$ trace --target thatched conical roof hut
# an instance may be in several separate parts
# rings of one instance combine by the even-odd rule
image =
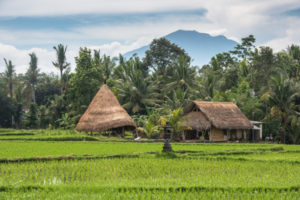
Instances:
[[[105,83],[100,89],[95,96],[87,109],[79,121],[76,127],[76,131],[95,132],[99,132],[116,129],[127,130],[133,130],[137,127],[134,121],[120,104],[115,96]]]

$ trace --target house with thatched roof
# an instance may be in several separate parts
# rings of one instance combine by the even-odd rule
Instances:
[[[219,102],[197,101],[193,101],[185,108],[184,113],[184,124],[192,129],[186,130],[184,135],[186,140],[198,139],[203,136],[205,140],[214,141],[221,141],[236,140],[247,139],[247,130],[250,130],[253,126],[247,118],[235,104],[231,102]]]
[[[137,127],[134,121],[120,104],[115,96],[105,83],[99,90],[93,99],[85,112],[80,119],[76,127],[77,131],[91,132],[95,132],[112,131],[121,133],[123,135],[125,130],[133,130]]]

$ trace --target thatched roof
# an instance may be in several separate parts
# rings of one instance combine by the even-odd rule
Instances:
[[[206,130],[210,128],[211,126],[211,124],[201,112],[188,112],[184,117],[184,124],[189,127],[196,130]]]
[[[188,124],[196,124],[200,120],[203,125],[199,125],[198,129],[207,129],[207,122],[209,122],[211,126],[221,129],[248,129],[252,128],[252,124],[250,122],[247,118],[234,103],[230,102],[217,102],[197,101],[193,101],[188,105],[184,111],[185,116],[187,116],[189,120]],[[192,114],[189,114],[195,112],[199,112],[203,114],[203,116],[197,116],[193,113],[194,117],[188,117]],[[200,119],[197,118],[202,118]]]
[[[76,131],[89,131],[100,132],[113,129],[120,128],[125,128],[126,130],[131,129],[131,130],[136,128],[136,125],[134,121],[128,114],[124,108],[120,105],[117,99],[105,83],[100,89],[95,96],[87,109],[79,121],[76,127]]]

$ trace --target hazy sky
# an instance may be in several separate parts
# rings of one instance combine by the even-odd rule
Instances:
[[[38,55],[40,71],[58,73],[51,63],[55,58],[54,46],[60,43],[68,46],[67,56],[74,69],[74,58],[78,53],[79,46],[100,49],[102,53],[114,56],[148,44],[154,38],[160,37],[179,29],[194,30],[215,35],[224,35],[228,38],[238,41],[243,37],[253,33],[257,40],[257,45],[269,45],[277,51],[284,49],[292,43],[300,45],[300,0],[191,0],[111,0],[107,1],[101,0],[0,0],[0,72],[5,71],[4,57],[11,60],[16,67],[17,73],[25,72],[28,66],[30,52],[34,52]]]

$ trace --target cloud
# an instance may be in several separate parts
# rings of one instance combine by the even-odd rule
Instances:
[[[173,15],[169,15],[155,20],[151,19],[146,19],[142,21],[134,22],[130,22],[114,25],[116,24],[109,24],[98,26],[94,26],[78,27],[73,31],[80,33],[80,35],[85,35],[91,38],[101,38],[107,40],[132,41],[137,40],[142,37],[152,38],[160,37],[170,33],[179,29],[200,29],[201,31],[205,31],[204,29],[210,30],[210,24],[205,21],[202,16],[194,15],[190,15],[183,17],[182,16],[178,17]]]
[[[284,29],[290,24],[286,22],[286,18],[281,14],[292,8],[296,6],[300,6],[300,2],[295,0],[280,1],[276,0],[270,1],[260,1],[256,0],[248,1],[233,0],[228,3],[228,1],[206,1],[203,3],[203,7],[208,10],[206,17],[211,23],[215,27],[224,28],[228,31],[224,34],[230,37],[240,38],[247,36],[250,34],[254,34],[257,38],[260,44],[265,42],[270,39],[284,34]],[[219,6],[214,6],[217,4]]]
[[[100,48],[100,52],[103,54],[109,55],[113,57],[115,57],[119,55],[119,54],[123,54],[138,48],[142,46],[148,45],[151,41],[151,39],[145,37],[141,37],[143,38],[140,38],[136,41],[132,43],[122,44],[119,42],[114,42],[98,46],[88,46],[88,48],[93,49],[99,50]]]
[[[196,11],[198,12],[184,13],[171,13],[160,15],[149,16],[147,15],[137,16],[135,15],[126,19],[121,20],[122,16],[108,18],[96,20],[92,19],[96,23],[80,23],[65,29],[60,28],[62,25],[49,27],[44,28],[34,28],[23,26],[16,26],[25,20],[17,21],[13,20],[11,24],[15,24],[15,28],[4,28],[10,21],[5,21],[4,25],[1,29],[1,19],[0,22],[0,33],[3,43],[10,44],[21,48],[31,46],[52,46],[59,42],[60,43],[83,46],[88,45],[97,45],[115,41],[122,42],[131,42],[139,40],[142,37],[146,37],[150,38],[162,36],[179,29],[195,29],[198,27],[204,27],[205,20],[202,11]],[[39,24],[43,23],[47,23],[49,19],[37,20]],[[73,16],[77,21],[81,20],[82,16]],[[85,19],[90,19],[94,17],[88,15]],[[66,26],[70,26],[67,19],[66,22],[65,20]],[[49,21],[53,24],[53,19]],[[99,15],[95,18],[98,19]],[[60,17],[59,20],[63,21]],[[40,26],[45,27],[45,25]]]
[[[2,42],[16,46],[37,45],[52,45],[59,42],[77,45],[97,45],[115,41],[122,42],[132,42],[137,40],[141,37],[158,37],[180,29],[190,29],[215,35],[222,34],[231,39],[238,40],[251,34],[256,36],[258,44],[263,44],[272,39],[286,36],[286,32],[292,22],[288,20],[289,17],[285,13],[300,6],[299,0],[288,0],[284,1],[278,0],[267,1],[253,0],[231,0],[230,2],[221,0],[209,1],[194,0],[184,1],[173,1],[169,0],[159,1],[134,0],[124,1],[120,0],[102,1],[91,0],[84,3],[82,0],[76,1],[60,1],[54,0],[50,1],[40,0],[40,1],[28,0],[22,1],[10,0],[0,2],[0,16],[8,17],[11,16],[47,16],[51,15],[55,17],[60,16],[64,16],[66,21],[71,14],[73,19],[77,17],[79,21],[86,22],[66,30],[61,28],[55,29],[55,25],[51,26],[52,22],[47,28],[35,30],[24,30],[24,28],[15,30],[2,30]],[[93,13],[97,14],[98,18],[93,19]],[[101,19],[101,15],[105,15],[104,19]],[[196,13],[196,10],[205,12]],[[298,22],[300,18],[294,18]],[[142,14],[147,12],[149,15]],[[158,13],[164,13],[162,16]],[[68,24],[69,20],[64,23]],[[82,14],[86,14],[85,18]]]
[[[26,50],[20,50],[13,46],[0,43],[0,55],[1,61],[4,57],[5,58],[9,60],[12,60],[12,62],[15,67],[16,73],[24,73],[27,71],[29,64],[30,60],[29,53],[35,52],[38,58],[38,67],[42,69],[43,72],[52,72],[56,70],[52,70],[53,66],[51,66],[51,61],[55,59],[55,53],[49,51],[45,49],[37,48],[33,48]],[[5,70],[5,65],[3,60],[0,65],[0,72],[6,71]]]
[[[220,0],[209,1],[199,0],[178,1],[170,0],[155,0],[151,1],[145,0],[113,0],[109,1],[99,0],[79,0],[75,1],[67,0],[53,0],[49,1],[43,0],[0,0],[0,25],[2,20],[17,19],[24,16],[35,18],[61,16],[63,22],[68,23],[69,17],[77,23],[62,29],[63,23],[58,27],[52,22],[39,28],[35,27],[17,26],[8,28],[8,23],[0,27],[0,59],[4,57],[12,60],[16,66],[18,72],[25,72],[29,62],[28,52],[36,51],[39,61],[39,66],[45,71],[56,71],[51,63],[55,58],[55,53],[52,47],[60,43],[68,45],[67,58],[74,68],[74,58],[78,53],[79,47],[88,47],[98,49],[103,53],[113,56],[130,51],[150,43],[152,39],[163,36],[179,29],[194,30],[215,35],[221,34],[236,41],[253,33],[257,40],[257,45],[269,45],[277,51],[285,48],[292,43],[299,44],[300,26],[300,18],[289,12],[300,7],[300,0],[274,0],[270,1],[252,0],[232,0],[228,1]],[[4,63],[0,62],[0,72],[4,70]],[[93,18],[93,15],[100,16],[99,21]]]
[[[277,52],[286,49],[288,46],[293,44],[300,45],[300,37],[299,39],[300,31],[300,20],[298,20],[292,19],[295,17],[289,17],[290,25],[284,31],[284,32],[283,36],[274,38],[263,44],[265,46],[269,46],[273,48],[275,52]]]
[[[9,44],[19,47],[24,47],[25,48],[32,47],[47,46],[52,48],[55,45],[59,43],[72,42],[72,44],[76,45],[78,43],[75,41],[80,41],[84,39],[85,36],[81,35],[79,34],[81,33],[73,32],[67,32],[56,30],[26,30],[22,29],[18,30],[10,30],[0,29],[1,41],[2,43]]]
[[[197,0],[191,0],[187,3],[186,1],[162,0],[151,0],[153,1],[145,0],[113,0],[109,1],[105,0],[39,0],[2,0],[0,3],[0,16],[8,17],[27,16],[53,16],[62,15],[87,14],[93,13],[96,14],[109,14],[132,13],[139,13],[160,12],[176,10],[193,10],[201,7],[201,1]]]
[[[0,57],[1,59],[5,58],[12,61],[15,66],[16,73],[26,73],[30,60],[29,53],[35,52],[38,58],[38,66],[42,72],[50,73],[52,72],[58,75],[58,70],[52,65],[52,61],[55,61],[56,55],[54,50],[50,50],[43,48],[33,48],[25,50],[19,49],[13,46],[0,43]],[[117,56],[121,53],[122,54],[140,47],[141,46],[149,44],[152,41],[146,38],[145,38],[141,38],[136,41],[131,43],[123,44],[119,42],[114,42],[101,45],[97,46],[86,46],[90,49],[100,50],[101,54],[109,55],[113,57]],[[66,54],[67,58],[67,62],[71,62],[71,68],[74,72],[75,66],[75,57],[78,56],[79,50],[80,47],[72,46],[68,46]],[[5,65],[3,60],[2,64],[0,60],[0,72],[5,71]]]

